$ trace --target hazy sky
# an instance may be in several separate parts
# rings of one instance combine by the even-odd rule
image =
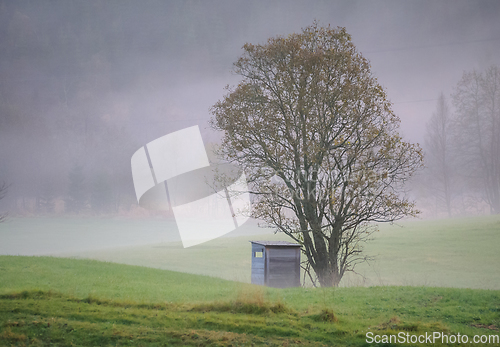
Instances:
[[[185,57],[190,62],[182,61],[173,62],[171,76],[158,83],[159,88],[152,87],[150,97],[165,98],[164,88],[169,90],[167,98],[173,109],[177,110],[181,118],[192,119],[190,125],[208,117],[207,108],[223,96],[223,85],[236,82],[237,78],[229,74],[231,64],[242,51],[241,46],[246,42],[263,43],[268,37],[296,32],[309,25],[316,19],[323,25],[344,26],[351,35],[355,45],[371,62],[373,72],[387,91],[396,112],[402,120],[402,131],[409,140],[422,142],[425,123],[435,109],[436,101],[441,91],[448,97],[464,71],[484,68],[493,64],[500,64],[500,1],[460,1],[257,1],[260,12],[252,14],[255,18],[241,25],[238,19],[246,9],[244,2],[217,1],[212,4],[220,10],[220,18],[239,34],[228,35],[228,39],[221,47],[225,55],[218,72],[209,76],[197,73],[203,68],[203,57]],[[151,56],[149,62],[154,65],[168,64],[159,57]],[[184,123],[177,125],[170,121],[170,127],[184,127]]]
[[[264,43],[269,37],[297,32],[317,19],[321,25],[345,26],[358,50],[370,60],[373,72],[387,92],[402,123],[402,132],[408,140],[422,142],[426,122],[433,113],[439,93],[449,95],[464,72],[500,63],[500,1],[265,1],[194,0],[178,1],[16,1],[0,0],[0,159],[4,164],[0,169],[0,179],[19,185],[16,180],[39,185],[31,172],[49,175],[59,174],[58,180],[62,182],[72,163],[80,159],[87,168],[101,168],[114,162],[116,172],[127,173],[123,183],[131,194],[130,157],[137,148],[167,133],[199,124],[206,142],[214,139],[206,130],[210,107],[225,95],[224,85],[238,83],[238,76],[231,74],[232,64],[241,54],[243,43]],[[102,137],[108,126],[114,132],[108,137]]]
[[[238,83],[238,76],[231,74],[232,64],[241,54],[244,43],[265,43],[268,37],[296,32],[318,20],[321,25],[344,26],[359,50],[371,62],[372,71],[394,104],[394,111],[401,119],[401,129],[406,140],[423,143],[425,124],[434,111],[440,92],[448,97],[464,72],[500,64],[500,1],[458,0],[311,1],[193,0],[180,1],[140,0],[19,1],[0,0],[0,183],[5,180],[10,185],[9,194],[18,206],[41,195],[40,190],[47,185],[61,201],[67,191],[67,179],[71,166],[76,163],[85,166],[89,183],[94,175],[106,173],[123,194],[117,200],[123,204],[125,194],[130,206],[136,203],[130,168],[131,155],[143,145],[170,132],[199,124],[206,142],[216,138],[206,130],[210,107],[224,96],[224,85]]]
[[[421,141],[425,122],[434,110],[435,101],[442,90],[448,96],[464,71],[483,68],[492,64],[500,64],[500,1],[494,1],[295,1],[218,1],[76,1],[4,2],[0,7],[9,22],[8,31],[25,30],[27,26],[40,38],[45,28],[50,36],[56,36],[54,54],[59,54],[61,33],[74,31],[75,26],[85,34],[86,26],[102,26],[102,45],[113,46],[119,41],[126,41],[119,47],[124,47],[109,63],[114,66],[114,75],[119,75],[123,83],[112,88],[113,94],[103,95],[103,99],[126,98],[129,105],[133,104],[131,121],[135,130],[148,133],[140,139],[152,139],[169,131],[208,119],[208,108],[223,96],[222,86],[237,82],[236,76],[230,76],[231,64],[242,52],[241,47],[245,42],[262,43],[269,37],[297,32],[317,19],[322,25],[344,26],[351,35],[354,43],[371,62],[373,71],[387,91],[396,112],[401,117],[403,132],[412,140]],[[185,44],[196,46],[196,35],[200,36],[200,30],[214,32],[201,34],[217,37],[203,50],[189,49],[177,52],[178,46],[171,44],[192,34],[195,40]],[[50,78],[50,73],[37,69],[36,62],[29,71],[23,71],[25,79]],[[68,60],[68,67],[60,66],[71,79],[73,73],[69,68],[75,63]],[[13,67],[3,64],[0,69],[11,71]],[[168,124],[164,123],[167,117],[162,117],[161,112],[168,113]],[[93,49],[95,42],[83,43]],[[221,60],[214,70],[214,59]],[[114,27],[117,20],[122,24],[118,29]],[[13,81],[4,78],[3,84]],[[88,18],[97,18],[89,24]],[[68,20],[74,28],[68,29]],[[199,22],[209,23],[202,27]],[[81,6],[87,2],[94,5]]]
[[[287,6],[281,1],[264,10],[268,12],[267,18],[278,17],[288,17],[286,25],[279,26],[269,23],[269,27],[263,33],[261,29],[248,36],[255,37],[254,41],[261,42],[263,37],[298,31],[303,27],[311,24],[314,19],[318,19],[320,23],[346,27],[358,49],[371,61],[373,73],[377,76],[381,85],[385,87],[397,113],[401,118],[403,132],[409,139],[420,142],[425,129],[424,125],[434,110],[438,95],[442,91],[448,96],[464,71],[475,69],[481,69],[493,64],[500,64],[500,2],[496,1],[369,1],[297,2],[295,6]],[[239,47],[241,42],[233,42],[234,47]],[[316,10],[308,11],[311,6]]]

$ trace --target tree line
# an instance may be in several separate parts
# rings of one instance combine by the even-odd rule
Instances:
[[[89,209],[98,185],[111,187],[103,200],[111,200],[125,210],[134,204],[135,199],[130,172],[130,156],[140,146],[172,130],[169,119],[182,120],[165,100],[169,91],[178,88],[181,82],[212,78],[228,70],[235,54],[240,50],[241,40],[251,28],[253,34],[263,34],[271,21],[276,27],[286,24],[283,19],[270,21],[270,13],[263,15],[259,3],[204,2],[199,0],[152,2],[147,5],[127,1],[67,1],[51,4],[44,2],[0,0],[0,182],[5,181],[9,188],[0,210],[9,209],[12,215],[58,210],[62,199],[72,212],[83,203],[73,204],[71,194],[85,196],[85,204]],[[80,165],[85,177],[85,194],[74,194],[73,171]],[[161,95],[152,101],[152,94]]]
[[[426,168],[418,182],[424,193],[424,198],[431,198],[439,210],[444,212],[449,216],[477,212],[479,206],[484,206],[490,214],[500,214],[500,67],[492,66],[482,71],[473,70],[465,73],[455,87],[451,97],[451,108],[448,100],[443,94],[439,97],[435,111],[427,125],[425,144],[425,156]]]

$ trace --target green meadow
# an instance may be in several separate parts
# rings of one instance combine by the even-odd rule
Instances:
[[[500,345],[493,339],[500,334],[500,272],[499,268],[500,216],[465,219],[403,222],[400,226],[382,225],[364,251],[375,259],[356,268],[358,273],[347,276],[340,288],[300,288],[276,289],[250,285],[250,240],[267,239],[286,239],[283,235],[265,234],[234,235],[185,249],[177,241],[102,249],[53,252],[55,256],[0,256],[0,346],[304,346],[395,346],[399,343],[367,343],[366,334],[387,335],[420,335],[434,332],[449,336],[466,335],[470,342],[475,335],[483,335],[490,339],[490,346]],[[27,220],[11,220],[0,227],[1,249],[15,249],[16,244],[48,229],[69,230],[74,223],[82,230],[101,228],[93,237],[103,233],[118,234],[120,228],[127,228],[130,235],[140,223],[130,225],[125,222],[95,219],[87,220],[34,218]],[[160,221],[150,221],[148,227],[160,229]],[[471,343],[449,343],[450,346],[469,346]],[[6,235],[14,230],[17,234],[9,239]],[[410,343],[405,345],[433,345],[426,343]],[[35,246],[23,244],[24,249]]]
[[[41,257],[0,256],[0,271],[2,280],[0,286],[0,344],[4,346],[125,346],[157,346],[170,345],[193,346],[292,346],[296,345],[329,346],[366,346],[366,333],[371,332],[378,335],[403,334],[418,335],[435,332],[454,335],[497,335],[500,324],[500,291],[423,287],[400,287],[394,286],[315,289],[308,288],[272,289],[209,277],[149,268],[87,260]]]
[[[373,234],[373,240],[365,244],[364,252],[373,258],[369,263],[360,264],[356,269],[356,274],[349,274],[343,279],[342,286],[385,286],[389,285],[414,286],[430,286],[487,289],[500,289],[500,216],[485,216],[487,217],[461,218],[446,220],[407,221],[394,225],[383,224],[379,226],[379,231]],[[216,239],[198,246],[184,249],[180,242],[168,242],[137,246],[120,247],[111,249],[66,253],[58,254],[65,257],[88,258],[99,260],[212,276],[230,280],[250,283],[251,249],[249,240],[291,240],[284,234],[268,234],[239,236]]]

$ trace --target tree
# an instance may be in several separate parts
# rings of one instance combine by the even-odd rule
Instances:
[[[86,192],[85,177],[83,173],[83,167],[79,165],[75,165],[69,173],[68,177],[69,181],[68,192],[67,198],[65,202],[65,207],[66,211],[78,214],[87,208],[87,199]]]
[[[436,197],[445,206],[448,216],[451,216],[451,212],[453,193],[454,176],[453,163],[453,159],[451,151],[452,143],[452,120],[446,100],[441,92],[437,105],[436,111],[427,124],[427,130],[425,140],[425,144],[426,154],[425,159],[427,168],[426,179],[426,185],[432,195]]]
[[[0,183],[0,200],[1,200],[6,196],[7,192],[7,186],[4,181],[1,185]],[[6,214],[0,214],[0,223],[6,220]]]
[[[113,207],[113,193],[110,181],[107,175],[103,173],[96,175],[92,183],[90,198],[90,202],[91,208],[95,213],[108,213],[112,211]]]
[[[244,44],[244,53],[235,64],[235,70],[243,79],[235,88],[228,88],[228,94],[212,107],[212,127],[224,133],[218,153],[223,159],[240,167],[245,173],[249,183],[253,201],[252,215],[303,245],[302,249],[321,286],[337,286],[345,272],[354,270],[356,264],[367,259],[362,252],[362,245],[375,229],[373,222],[389,222],[417,214],[414,204],[405,197],[404,184],[423,163],[420,146],[404,142],[398,133],[399,119],[394,113],[383,89],[371,74],[368,61],[358,52],[344,28],[321,27],[315,23],[300,33],[282,37],[270,38],[265,45]]]
[[[38,211],[45,213],[54,213],[55,209],[55,199],[56,197],[54,193],[54,184],[48,178],[42,181],[39,193],[37,198],[38,202]]]
[[[480,190],[484,200],[490,207],[491,213],[500,214],[500,69],[495,65],[482,72],[474,71],[464,73],[462,78],[457,85],[453,98],[454,105],[457,113],[457,124],[459,131],[456,141],[462,165],[461,170],[467,177],[470,186]]]

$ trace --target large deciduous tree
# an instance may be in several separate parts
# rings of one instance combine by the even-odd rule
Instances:
[[[455,108],[457,113],[456,118],[457,126],[459,130],[456,142],[462,164],[461,172],[465,174],[471,187],[480,191],[484,200],[490,207],[491,213],[500,213],[500,69],[495,65],[482,72],[474,71],[465,73],[457,85],[453,98]]]
[[[356,49],[344,28],[321,27],[316,23],[297,34],[273,38],[263,45],[244,44],[244,53],[235,64],[235,72],[244,78],[237,86],[229,89],[228,94],[212,108],[212,127],[223,132],[223,139],[219,151],[222,158],[239,166],[246,174],[253,196],[252,214],[303,245],[302,249],[321,286],[337,286],[345,272],[353,270],[355,265],[365,259],[362,250],[362,244],[374,230],[373,222],[391,222],[417,213],[412,202],[405,196],[404,184],[421,165],[422,155],[419,146],[403,141],[398,133],[399,119],[394,113],[384,91],[370,71],[369,63]]]

